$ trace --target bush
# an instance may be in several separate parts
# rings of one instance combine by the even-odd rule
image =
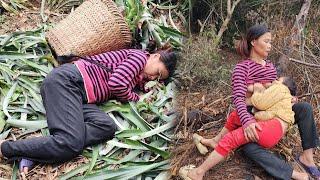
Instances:
[[[182,57],[180,61],[178,66],[180,77],[180,88],[185,89],[183,88],[188,87],[194,89],[206,88],[210,88],[224,84],[222,82],[230,82],[231,72],[231,66],[223,62],[223,58],[218,50],[213,48],[213,42],[210,31],[203,34],[192,38],[191,38],[185,43],[185,47],[182,52]]]

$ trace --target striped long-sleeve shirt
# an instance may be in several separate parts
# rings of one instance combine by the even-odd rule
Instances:
[[[126,50],[113,51],[92,56],[88,57],[96,61],[112,70],[112,72],[108,72],[94,64],[83,60],[79,60],[74,62],[81,74],[83,79],[87,97],[88,103],[100,103],[105,101],[111,98],[115,98],[123,102],[128,101],[135,101],[139,100],[139,97],[133,90],[136,85],[141,85],[143,78],[141,74],[146,64],[148,53],[143,51],[132,49],[124,49]]]
[[[247,111],[247,106],[245,101],[246,97],[247,89],[248,85],[258,82],[262,83],[266,83],[274,81],[277,77],[276,69],[271,62],[266,62],[266,65],[264,66],[255,62],[251,60],[244,60],[236,65],[233,71],[232,78],[232,90],[233,102],[237,110],[241,122],[244,127],[248,127],[247,126],[255,121],[254,117]]]

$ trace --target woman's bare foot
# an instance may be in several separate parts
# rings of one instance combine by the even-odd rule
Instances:
[[[205,145],[206,146],[211,147],[212,149],[216,149],[215,148],[218,144],[218,143],[214,138],[212,139],[206,139],[204,138],[200,140],[201,144]]]
[[[299,157],[299,159],[304,165],[309,166],[316,166],[316,165],[313,158],[313,150],[314,152],[313,148],[309,148],[311,149],[304,150],[302,154]]]
[[[197,168],[193,169],[192,169],[188,172],[187,176],[193,180],[202,180],[204,175],[204,173],[201,169]]]

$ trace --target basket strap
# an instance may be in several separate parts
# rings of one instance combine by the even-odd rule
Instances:
[[[113,71],[113,70],[98,62],[94,59],[90,58],[88,58],[76,55],[71,54],[70,57],[74,58],[72,57],[74,57],[85,60],[86,61],[90,63],[94,64],[103,69],[107,71],[108,72],[112,73]]]

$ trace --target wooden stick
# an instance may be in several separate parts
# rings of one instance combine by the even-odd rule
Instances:
[[[303,98],[304,97],[313,95],[318,94],[320,93],[320,90],[315,92],[304,94],[297,97],[299,98]]]
[[[289,58],[289,60],[294,62],[302,64],[308,66],[318,68],[320,68],[320,65],[316,64],[309,63],[302,61],[292,58]]]
[[[218,99],[207,105],[207,107],[209,107],[218,102],[224,101],[232,97],[233,96],[227,96],[226,98],[222,98]]]

